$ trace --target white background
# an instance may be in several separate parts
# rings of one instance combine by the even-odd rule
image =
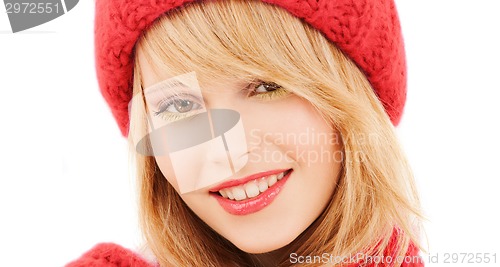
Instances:
[[[136,250],[140,243],[136,220],[134,179],[129,162],[127,146],[98,90],[94,69],[93,26],[94,1],[83,0],[70,12],[55,20],[24,32],[12,34],[4,7],[0,7],[0,156],[0,266],[62,266],[100,242],[114,242]],[[425,224],[428,241],[428,254],[423,255],[425,260],[437,254],[439,262],[426,266],[495,266],[491,264],[444,264],[445,253],[496,253],[497,263],[500,263],[499,198],[500,133],[499,124],[500,111],[499,50],[500,2],[495,0],[461,1],[453,0],[411,1],[397,0],[407,48],[409,77],[408,100],[403,120],[397,130],[415,172],[425,213],[428,218]]]

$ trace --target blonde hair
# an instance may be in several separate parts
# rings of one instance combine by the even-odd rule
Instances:
[[[289,250],[300,255],[351,255],[361,252],[371,255],[381,255],[391,248],[395,256],[405,254],[410,243],[418,244],[420,213],[419,201],[411,171],[398,143],[393,126],[369,83],[358,67],[320,33],[280,8],[257,1],[234,1],[208,1],[192,4],[165,14],[141,37],[136,46],[158,73],[173,76],[195,71],[201,84],[207,81],[231,77],[240,79],[272,81],[310,102],[341,135],[344,155],[342,173],[330,202],[318,219],[292,243]],[[153,157],[135,154],[138,171],[141,225],[147,244],[161,265],[190,266],[259,266],[252,256],[240,250],[209,227],[191,211],[161,173]],[[130,141],[133,149],[136,140],[146,134],[147,126],[144,101],[137,101],[132,105],[131,116]],[[140,69],[137,58],[134,73],[134,95],[142,93]],[[280,266],[291,266],[287,253],[280,261]],[[390,238],[398,233],[396,245],[389,249]]]

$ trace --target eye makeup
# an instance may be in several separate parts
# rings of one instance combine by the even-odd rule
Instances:
[[[250,97],[256,98],[260,100],[268,101],[284,97],[291,94],[290,92],[285,89],[281,86],[273,82],[258,81],[251,83],[248,87],[248,92],[247,96]]]
[[[202,92],[177,80],[171,81],[172,80],[167,80],[154,85],[144,90],[146,100],[150,114],[167,122],[172,122],[201,112],[206,110],[201,93]]]
[[[153,112],[154,115],[168,121],[175,121],[186,117],[191,116],[200,112],[200,110],[204,110],[203,101],[197,97],[187,94],[179,94],[160,101],[158,107],[158,111]]]
[[[200,113],[206,111],[206,109],[201,92],[178,81],[164,81],[150,87],[145,90],[146,100],[150,109],[151,114],[167,122],[171,122],[192,116]],[[253,99],[265,101],[269,101],[281,98],[291,94],[291,93],[276,83],[257,80],[247,85],[244,90],[245,97],[249,99]]]

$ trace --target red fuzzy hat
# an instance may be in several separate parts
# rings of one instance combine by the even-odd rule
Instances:
[[[394,125],[398,124],[401,118],[406,98],[406,61],[400,25],[395,5],[393,0],[262,0],[265,2],[279,6],[306,22],[322,33],[353,60],[366,75]],[[134,61],[134,47],[139,35],[164,13],[193,1],[192,0],[96,0],[95,41],[97,77],[102,94],[109,105],[123,135],[127,136],[129,122],[128,105],[132,97],[132,85]]]

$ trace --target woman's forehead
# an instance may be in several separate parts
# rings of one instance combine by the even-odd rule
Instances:
[[[215,93],[231,93],[237,90],[242,90],[249,86],[249,81],[247,80],[232,76],[218,77],[208,77],[202,73],[199,73],[194,71],[177,75],[170,73],[159,73],[154,71],[149,64],[145,63],[143,69],[141,69],[142,81],[142,88],[146,94],[156,94],[162,92],[176,93],[177,92],[190,92],[192,91],[200,94]]]

